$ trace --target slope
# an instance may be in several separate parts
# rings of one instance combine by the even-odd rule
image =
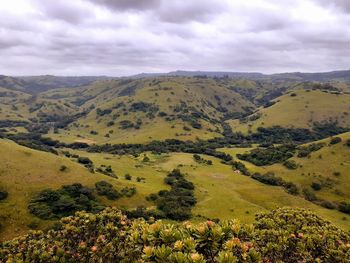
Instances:
[[[350,127],[350,94],[344,93],[333,93],[316,90],[294,90],[273,100],[274,104],[266,108],[262,107],[257,111],[243,120],[229,120],[228,122],[235,131],[240,131],[245,133],[256,131],[258,127],[270,127],[276,125],[278,125],[289,128],[312,128],[314,122],[334,122],[343,127]]]
[[[101,81],[79,90],[79,94],[70,94],[66,98],[70,103],[74,103],[79,95],[82,102],[79,108],[89,111],[87,115],[80,118],[66,128],[59,130],[57,134],[51,133],[50,137],[67,142],[86,140],[98,143],[144,142],[172,138],[184,140],[206,139],[219,136],[222,129],[221,123],[224,116],[231,113],[244,113],[255,106],[239,94],[231,90],[212,79],[170,77],[162,78],[135,80],[123,80]],[[64,96],[64,92],[53,91],[42,96],[51,97]]]

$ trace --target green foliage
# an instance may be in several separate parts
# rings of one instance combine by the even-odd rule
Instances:
[[[251,176],[254,179],[262,183],[275,186],[280,186],[284,188],[289,193],[293,195],[295,195],[299,194],[299,190],[297,186],[293,183],[284,181],[281,177],[275,176],[274,173],[269,172],[265,174],[255,173]]]
[[[253,149],[251,152],[243,154],[238,154],[237,157],[242,160],[248,161],[258,166],[269,165],[276,163],[278,163],[283,162],[292,157],[295,151],[295,146],[293,145],[283,145],[281,146],[276,146],[278,147],[271,146],[267,148],[266,149],[262,148]]]
[[[62,172],[63,172],[67,171],[68,167],[64,165],[61,165],[60,169],[58,169]]]
[[[76,211],[83,210],[93,212],[97,212],[103,209],[104,207],[96,201],[96,199],[91,190],[85,187],[80,184],[76,183],[76,184],[62,186],[60,190],[54,190],[48,189],[42,191],[31,200],[28,206],[29,211],[34,215],[40,218],[45,219],[52,219],[74,214]]]
[[[322,187],[321,183],[316,182],[312,182],[311,187],[316,191],[318,191],[322,189]]]
[[[87,157],[78,157],[78,162],[84,165],[91,165],[93,162]]]
[[[320,150],[324,145],[324,143],[313,143],[306,146],[302,146],[298,148],[299,151],[297,156],[300,158],[308,157],[311,153]]]
[[[109,164],[108,166],[102,165],[102,166],[96,169],[96,171],[106,175],[114,178],[118,178],[118,177],[114,172],[111,166]]]
[[[193,157],[196,162],[203,164],[212,165],[212,161],[211,160],[207,160],[203,158],[199,155],[198,154],[194,154]]]
[[[5,200],[8,196],[8,192],[3,190],[1,190],[0,193],[0,201],[3,200]]]
[[[134,125],[131,121],[127,120],[124,120],[119,122],[121,130],[122,129],[126,129],[133,128],[134,126]]]
[[[340,137],[333,137],[330,142],[331,145],[340,143],[342,140]]]
[[[222,263],[227,262],[284,262],[288,263],[301,262],[346,262],[350,260],[350,235],[346,233],[307,210],[285,208],[257,215],[255,225],[242,225],[236,220],[229,220],[216,223],[210,220],[197,224],[187,222],[183,224],[166,224],[161,221],[147,222],[143,219],[131,220],[114,208],[108,208],[96,215],[83,212],[78,212],[75,216],[61,219],[61,226],[56,230],[51,230],[47,233],[39,231],[32,231],[28,235],[0,244],[0,260],[4,262],[168,262],[181,262],[185,263],[204,262]]]
[[[279,186],[282,185],[283,180],[281,177],[277,177],[272,173],[261,174],[259,173],[254,173],[251,177],[256,180],[262,183],[275,186]]]
[[[115,190],[111,184],[105,181],[98,181],[100,182],[96,182],[95,185],[97,192],[98,195],[102,195],[107,197],[107,198],[111,200],[115,200],[122,196],[117,190]]]
[[[197,202],[194,196],[194,184],[191,182],[185,179],[184,175],[177,169],[175,169],[171,172],[170,172],[164,180],[165,183],[171,186],[171,190],[163,190],[159,191],[158,195],[153,194],[148,197],[148,200],[153,201],[157,204],[157,208],[162,212],[163,212],[165,217],[175,220],[185,220],[191,218],[191,209]]]
[[[283,165],[287,168],[293,170],[298,168],[298,164],[293,160],[285,160],[287,161],[283,162]]]
[[[343,202],[340,202],[339,204],[339,208],[338,206],[339,211],[344,212],[342,213],[350,214],[350,203],[345,202],[344,200]]]
[[[96,113],[98,116],[102,116],[110,114],[112,111],[112,109],[106,109],[102,110],[99,108],[96,109]]]

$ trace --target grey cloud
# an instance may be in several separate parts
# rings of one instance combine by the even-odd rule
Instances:
[[[346,12],[350,12],[350,1],[348,0],[315,0],[316,3],[320,3],[325,6],[330,7],[334,6],[335,7],[339,8]]]
[[[209,20],[214,15],[223,12],[226,5],[224,2],[216,1],[213,5],[213,2],[208,0],[203,0],[181,1],[182,0],[165,1],[163,0],[160,8],[155,15],[158,15],[161,20],[172,23],[183,23],[191,21],[195,21],[204,22]]]
[[[12,6],[6,7],[6,3],[0,5],[0,12],[4,19],[0,20],[0,55],[2,59],[0,66],[0,74],[23,75],[27,74],[92,75],[125,75],[143,72],[168,71],[180,69],[189,70],[260,71],[266,72],[331,70],[345,68],[350,64],[350,53],[349,48],[350,38],[349,17],[339,5],[329,4],[320,0],[249,0],[245,1],[223,0],[150,0],[146,1],[126,0],[118,1],[96,0],[68,0],[52,1],[27,0],[31,7],[18,9],[18,13],[12,11]],[[316,3],[325,16],[303,16],[302,11],[309,12],[310,3]]]
[[[97,4],[99,4],[117,11],[132,10],[144,10],[157,8],[160,4],[160,0],[87,0]]]
[[[71,1],[61,1],[51,0],[41,1],[35,0],[36,3],[40,11],[41,11],[50,19],[56,19],[64,21],[70,23],[74,24],[79,23],[93,15],[93,12],[84,5],[85,3],[79,0]]]

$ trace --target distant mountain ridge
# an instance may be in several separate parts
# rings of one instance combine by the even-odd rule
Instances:
[[[300,82],[315,81],[319,82],[340,81],[344,81],[350,84],[350,70],[346,70],[325,72],[308,73],[296,72],[287,73],[267,74],[256,72],[240,72],[218,71],[190,71],[178,70],[165,73],[142,73],[134,75],[121,77],[101,76],[55,76],[51,75],[29,76],[10,76],[0,75],[0,87],[19,90],[32,94],[37,94],[48,90],[60,88],[71,88],[85,86],[100,80],[125,79],[136,79],[160,77],[178,76],[183,77],[193,77],[197,76],[215,78],[213,77],[221,78],[225,77],[258,81],[285,82],[290,82],[294,81]]]
[[[179,70],[166,73],[143,73],[135,75],[129,77],[136,78],[154,77],[167,76],[182,76],[191,77],[196,76],[219,77],[242,78],[250,80],[268,80],[277,81],[281,80],[302,81],[323,81],[340,80],[350,82],[350,70],[345,70],[325,72],[308,73],[298,72],[277,73],[273,74],[265,74],[257,72],[240,72],[218,71],[187,71]]]

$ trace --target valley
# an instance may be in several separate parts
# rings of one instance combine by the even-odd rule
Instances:
[[[0,191],[7,194],[5,199],[0,201],[1,217],[0,239],[5,240],[26,233],[30,229],[45,229],[54,225],[60,215],[47,219],[49,207],[41,203],[35,207],[34,215],[28,207],[44,189],[60,190],[62,186],[78,184],[90,189],[93,205],[116,207],[133,215],[133,211],[162,218],[167,217],[160,207],[158,192],[173,193],[167,174],[178,168],[184,178],[194,186],[194,204],[189,207],[178,207],[178,215],[190,212],[192,222],[200,222],[206,219],[222,219],[237,218],[246,223],[253,222],[256,213],[282,207],[301,207],[311,210],[345,230],[350,230],[350,196],[347,190],[350,182],[350,115],[350,86],[344,81],[330,79],[326,82],[286,80],[277,80],[271,77],[264,79],[198,76],[169,76],[134,78],[85,78],[89,82],[77,83],[69,79],[31,78],[34,84],[29,85],[9,76],[0,91]],[[65,196],[59,203],[59,211],[69,214],[77,209],[71,202],[82,202],[72,196]],[[102,180],[109,187],[104,196],[97,186]],[[120,193],[112,198],[110,192]],[[40,90],[31,86],[40,85]]]

